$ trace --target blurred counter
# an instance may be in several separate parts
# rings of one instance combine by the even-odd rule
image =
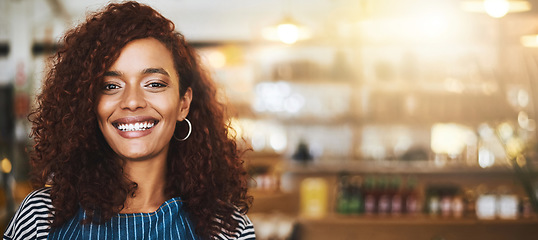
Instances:
[[[298,239],[306,239],[310,240],[325,239],[359,239],[382,240],[394,239],[405,240],[413,240],[422,239],[426,240],[477,239],[499,240],[516,239],[535,239],[538,235],[538,222],[536,219],[516,220],[486,220],[488,221],[473,219],[447,219],[424,217],[383,218],[331,216],[320,220],[299,220],[299,226],[297,230]]]
[[[447,239],[535,239],[538,235],[538,218],[529,203],[528,197],[512,169],[503,167],[485,169],[456,166],[435,167],[426,162],[409,164],[405,163],[382,164],[370,162],[352,161],[327,163],[321,162],[306,164],[298,164],[285,160],[271,160],[265,159],[257,162],[270,167],[254,177],[250,192],[255,198],[253,206],[249,214],[253,220],[259,239],[303,239],[307,240],[326,239]],[[411,207],[409,198],[412,194],[415,206]],[[373,202],[368,203],[367,197],[371,197]],[[251,162],[249,166],[257,166]],[[311,184],[305,188],[305,183]]]

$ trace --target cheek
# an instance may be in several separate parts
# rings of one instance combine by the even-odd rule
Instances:
[[[163,113],[164,117],[176,120],[179,114],[179,108],[180,103],[179,99],[179,95],[170,95],[162,98],[159,98],[153,105],[154,107],[159,109]]]
[[[101,98],[97,104],[96,111],[97,117],[100,124],[102,124],[102,122],[106,121],[111,114],[112,113],[114,104],[113,101],[111,101],[105,98]]]
[[[162,117],[166,119],[171,122],[176,122],[176,120],[179,114],[179,112],[177,109],[177,105],[173,104],[168,104],[166,105],[161,105],[161,106],[157,111],[161,113]]]

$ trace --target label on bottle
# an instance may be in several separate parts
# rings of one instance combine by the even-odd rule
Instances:
[[[378,204],[378,213],[382,215],[385,214],[387,214],[390,210],[390,203],[391,203],[390,199],[388,195],[384,194],[385,195],[380,196]]]
[[[406,200],[406,212],[409,214],[414,214],[418,212],[419,210],[418,203],[418,199],[414,196],[408,196]]]
[[[301,213],[303,217],[310,218],[322,218],[326,215],[327,211],[327,205],[328,199],[327,190],[328,188],[326,180],[322,178],[307,178],[302,181],[301,186],[300,192],[301,202]]]
[[[440,205],[441,213],[441,215],[444,217],[446,217],[450,216],[451,213],[452,201],[451,197],[447,196],[443,196],[445,197],[442,197]]]
[[[429,205],[429,213],[432,215],[437,215],[439,213],[440,207],[440,202],[438,197],[437,196],[433,196],[430,198]]]
[[[457,196],[453,198],[452,205],[452,213],[455,218],[459,218],[463,216],[464,207],[463,200],[461,197]]]
[[[376,207],[375,201],[376,203],[375,197],[371,194],[369,194],[365,196],[364,204],[365,208],[364,207],[365,214],[371,214],[375,213]]]
[[[492,195],[482,195],[478,197],[476,204],[476,214],[479,219],[494,219],[496,214],[496,196]]]
[[[518,204],[519,202],[517,196],[513,195],[500,195],[498,201],[498,212],[499,218],[504,219],[515,219],[517,218],[518,210]]]
[[[401,213],[402,209],[402,199],[401,195],[397,194],[395,194],[392,198],[391,209],[391,213],[394,215],[398,215]]]

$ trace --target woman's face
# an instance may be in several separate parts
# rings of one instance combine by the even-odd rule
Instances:
[[[191,92],[190,88],[182,99],[179,94],[179,78],[175,70],[171,52],[161,42],[152,38],[133,40],[122,49],[119,57],[110,69],[106,71],[104,80],[98,100],[97,111],[99,126],[107,142],[119,157],[129,160],[142,160],[151,159],[160,156],[166,156],[170,140],[174,132],[176,121],[181,121],[187,116],[191,99]]]

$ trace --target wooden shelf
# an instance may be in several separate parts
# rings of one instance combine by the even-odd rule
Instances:
[[[285,172],[299,174],[311,174],[315,173],[324,174],[335,174],[343,172],[362,174],[406,174],[429,175],[437,175],[441,174],[448,175],[455,174],[460,175],[464,174],[469,175],[479,174],[484,175],[514,175],[513,170],[507,166],[501,166],[486,168],[464,166],[457,164],[441,166],[437,166],[428,161],[377,161],[355,160],[336,160],[332,161],[322,160],[317,162],[313,162],[309,164],[302,164],[289,161],[283,163],[283,168]]]
[[[385,216],[371,215],[373,216],[359,215],[343,215],[333,214],[320,219],[308,219],[299,217],[298,221],[304,224],[325,224],[329,225],[333,224],[342,225],[444,225],[494,225],[519,224],[525,225],[528,224],[538,225],[538,218],[518,219],[498,219],[488,220],[478,219],[475,217],[466,217],[456,218],[452,217],[432,216],[423,215],[409,216],[402,215],[400,216],[393,216],[389,215]]]
[[[502,220],[453,219],[431,218],[427,217],[409,218],[405,217],[397,218],[387,217],[383,218],[377,217],[350,217],[332,216],[320,220],[298,219],[298,239],[318,240],[325,239],[360,239],[381,240],[394,239],[405,240],[428,239],[483,239],[494,240],[517,239],[535,239],[538,234],[538,220],[534,219]]]

